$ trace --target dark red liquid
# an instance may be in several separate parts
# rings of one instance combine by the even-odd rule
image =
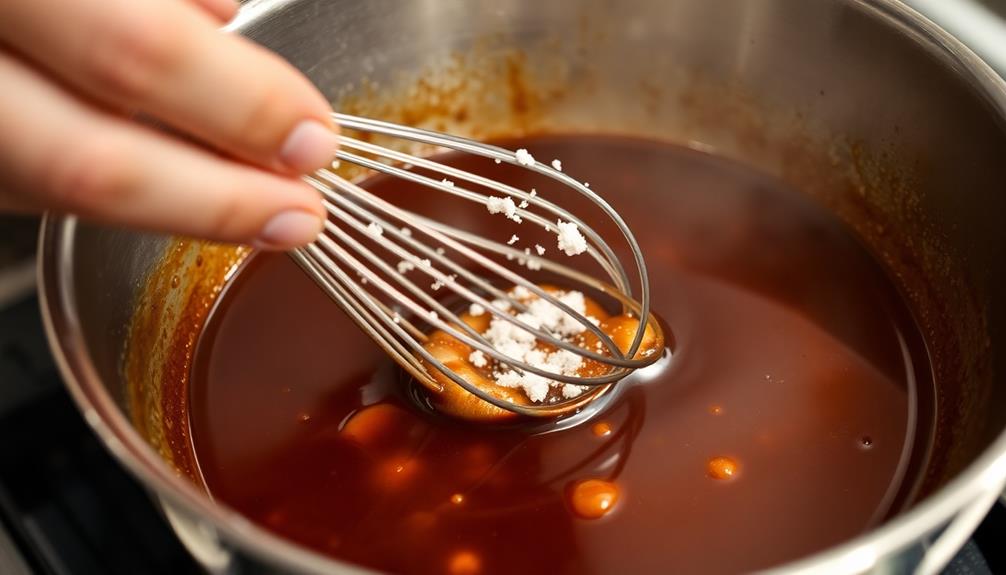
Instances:
[[[896,510],[910,494],[914,468],[924,456],[929,420],[923,413],[932,385],[925,351],[914,323],[882,269],[833,217],[779,182],[731,162],[675,146],[613,137],[553,136],[506,143],[527,148],[539,159],[562,158],[563,168],[606,196],[635,232],[648,262],[655,310],[674,336],[674,357],[662,368],[628,382],[618,399],[592,422],[549,434],[524,428],[492,429],[455,422],[413,406],[406,377],[284,256],[257,256],[233,279],[199,344],[191,386],[191,435],[204,478],[212,495],[275,532],[340,559],[393,572],[567,573],[732,572],[770,567],[856,536]],[[573,515],[567,499],[572,484],[589,478],[613,481],[620,489],[614,510],[598,520]],[[397,421],[366,448],[344,437],[344,421],[363,407],[384,402],[403,408]],[[450,161],[538,192],[568,206],[558,189],[522,180],[527,172],[481,160]],[[377,178],[369,188],[406,204],[420,206],[431,194],[398,181]],[[600,433],[592,423],[609,423],[610,433]]]

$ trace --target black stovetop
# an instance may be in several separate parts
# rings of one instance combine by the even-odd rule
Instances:
[[[30,296],[0,312],[0,572],[4,575],[50,574],[57,575],[119,575],[200,573],[197,566],[174,536],[146,493],[110,456],[80,416],[61,383],[44,339],[36,297]]]

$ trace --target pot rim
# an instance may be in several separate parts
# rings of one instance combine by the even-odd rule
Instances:
[[[38,279],[40,303],[47,338],[64,382],[84,417],[114,457],[163,500],[190,515],[207,521],[215,531],[243,552],[284,568],[313,573],[371,573],[371,571],[328,557],[266,531],[223,504],[213,502],[205,493],[173,471],[138,433],[100,381],[83,336],[72,286],[73,246],[78,218],[46,213],[39,233]],[[992,491],[998,493],[1006,483],[1006,429],[977,458],[948,483],[904,513],[875,528],[838,545],[771,569],[780,573],[858,573],[870,570],[881,558],[908,547]],[[898,0],[849,0],[854,7],[873,14],[913,36],[958,71],[1001,117],[1006,120],[1006,82],[964,44]],[[238,29],[269,9],[291,0],[252,0],[242,5],[231,29]]]

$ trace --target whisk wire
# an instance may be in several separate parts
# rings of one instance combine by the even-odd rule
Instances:
[[[590,320],[527,279],[504,268],[498,271],[504,278],[527,289],[556,306],[598,337],[611,355],[602,355],[579,347],[523,322],[516,317],[501,310],[440,271],[435,266],[420,264],[417,269],[429,275],[448,289],[478,303],[495,316],[533,334],[539,339],[552,345],[597,361],[616,364],[621,367],[634,368],[647,364],[641,361],[625,360],[621,352],[608,335]],[[491,268],[495,264],[480,254],[454,241],[446,234],[442,234],[437,230],[427,229],[418,219],[413,222],[419,231],[430,235],[485,267]],[[414,254],[406,252],[383,237],[383,233],[372,239],[402,258],[416,258]],[[391,234],[402,237],[401,232],[383,220],[374,216],[373,222]],[[370,195],[351,183],[332,177],[333,185]],[[611,377],[579,379],[585,386],[610,382]],[[433,250],[429,257],[452,266],[457,266],[449,259]],[[346,220],[359,231],[365,231],[364,225],[359,220]],[[443,314],[445,308],[429,297],[438,314]],[[459,274],[469,277],[477,277],[463,268],[455,267]],[[522,311],[527,309],[518,301],[514,301],[512,305]],[[388,204],[388,210],[405,211]],[[405,238],[411,242],[416,242],[413,235]],[[333,212],[337,217],[341,217],[341,212]],[[385,201],[371,196],[377,202]],[[354,246],[360,246],[359,242],[354,242]],[[538,373],[533,368],[531,373]],[[409,281],[403,278],[400,282]]]
[[[556,180],[587,198],[616,225],[630,248],[640,284],[640,301],[634,299],[628,274],[610,245],[583,219],[535,193],[524,191],[471,172],[349,136],[340,136],[342,146],[336,160],[408,181],[488,208],[493,200],[509,199],[511,210],[505,215],[518,223],[525,220],[550,233],[564,220],[583,232],[584,250],[610,279],[609,283],[550,259],[514,247],[404,209],[325,169],[304,179],[321,194],[330,217],[317,241],[292,253],[293,258],[360,327],[415,378],[434,392],[444,389],[429,370],[438,371],[470,393],[497,407],[526,415],[556,415],[576,409],[611,392],[613,384],[632,371],[655,362],[653,354],[638,354],[647,325],[659,332],[659,324],[650,316],[647,274],[638,245],[619,215],[596,193],[566,174],[498,147],[453,136],[337,113],[333,118],[345,129],[406,140],[423,146],[455,150],[522,167]],[[523,376],[527,372],[550,380],[580,386],[581,394],[548,404],[520,405],[494,396],[450,369],[423,346],[428,336],[416,321],[441,331]],[[432,291],[442,288],[533,337],[538,342],[608,366],[607,373],[589,376],[573,375],[507,355],[442,302],[407,276],[412,269],[433,281]],[[505,258],[534,270],[546,270],[610,296],[641,321],[631,343],[624,352],[592,319],[495,258]],[[598,350],[589,349],[518,317],[528,311],[527,300],[498,286],[515,285],[552,305],[597,339]],[[543,211],[558,219],[555,223],[530,208]],[[439,180],[413,169],[448,177]],[[471,187],[488,190],[502,198],[475,191]],[[391,255],[400,262],[394,266],[386,256]]]

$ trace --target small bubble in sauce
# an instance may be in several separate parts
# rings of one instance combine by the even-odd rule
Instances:
[[[376,467],[376,479],[378,483],[382,488],[390,490],[396,490],[401,488],[410,483],[417,473],[419,466],[417,460],[403,459],[391,459]]]
[[[451,496],[450,500],[452,504],[459,505],[463,503],[464,501],[464,496],[460,493],[456,493]]]
[[[171,288],[175,288],[179,287],[180,283],[180,279],[178,275],[173,275],[170,281]]]
[[[569,491],[569,502],[572,509],[577,516],[586,519],[597,519],[609,513],[615,506],[619,498],[619,487],[611,482],[593,479],[576,482]]]
[[[303,423],[305,423],[311,420],[311,418],[310,414],[304,413],[303,413],[298,416],[298,420]]]
[[[873,446],[874,440],[869,436],[863,436],[860,440],[860,446],[864,449],[869,449]]]
[[[454,553],[448,560],[448,573],[451,575],[475,575],[481,571],[481,560],[478,555],[473,552],[466,550],[462,550]]]
[[[721,405],[713,405],[709,407],[709,412],[714,415],[722,415],[724,411]]]
[[[711,478],[719,480],[726,480],[733,479],[739,471],[739,465],[735,459],[728,457],[720,456],[710,459],[707,465],[707,473]]]
[[[592,432],[595,436],[600,437],[604,437],[610,435],[612,431],[610,424],[606,422],[596,422],[592,427]]]

